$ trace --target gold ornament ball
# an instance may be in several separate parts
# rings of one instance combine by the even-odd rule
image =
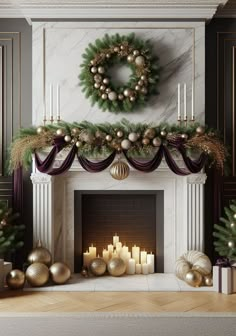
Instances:
[[[61,136],[65,135],[64,134],[64,133],[63,129],[57,129],[56,131],[56,135]]]
[[[37,262],[29,266],[26,271],[26,279],[29,284],[33,287],[39,287],[44,285],[48,282],[49,276],[49,271],[48,267],[45,264]]]
[[[135,64],[139,67],[143,66],[145,64],[145,60],[144,56],[140,56],[142,55],[138,56],[135,58]]]
[[[181,133],[181,137],[183,140],[187,140],[188,139],[188,135],[184,133],[182,135]]]
[[[94,258],[91,262],[89,266],[89,268],[92,274],[96,276],[100,276],[104,274],[106,271],[106,261],[105,263],[104,259],[97,257],[99,258]]]
[[[125,162],[121,161],[117,161],[111,165],[110,169],[110,173],[113,178],[117,180],[122,180],[128,177],[129,175],[129,171],[130,171],[129,167]]]
[[[160,133],[160,134],[162,137],[166,137],[167,133],[165,130],[162,130]]]
[[[71,132],[73,136],[74,135],[77,135],[79,133],[79,129],[77,128],[72,128]]]
[[[124,99],[124,95],[123,94],[119,94],[118,97],[119,100],[123,100]]]
[[[233,221],[230,225],[231,228],[234,228],[235,227],[235,223]]]
[[[116,136],[120,138],[123,137],[123,131],[119,130],[119,132],[118,130],[116,134],[118,135]]]
[[[234,248],[235,245],[233,241],[229,241],[228,244],[229,249],[230,248]]]
[[[134,56],[138,56],[140,54],[139,50],[134,50],[133,53]]]
[[[106,86],[105,85],[101,85],[100,88],[101,91],[105,91],[106,90]]]
[[[106,55],[106,59],[107,57],[108,59],[111,57],[110,53],[107,53]]]
[[[98,68],[98,73],[100,74],[104,74],[105,71],[104,67],[100,66]]]
[[[102,80],[102,76],[100,74],[96,74],[94,77],[94,81],[97,82],[99,82],[99,84]]]
[[[156,133],[155,129],[153,128],[148,128],[144,133],[144,137],[146,137],[150,139],[153,139],[155,137]]]
[[[203,278],[201,274],[197,271],[193,270],[190,270],[190,271],[186,273],[185,278],[186,283],[193,287],[199,287],[201,285]]]
[[[116,277],[123,275],[125,273],[126,267],[125,262],[120,258],[115,257],[108,261],[108,265],[107,266],[109,274]]]
[[[97,67],[93,66],[92,68],[91,66],[91,73],[95,74],[96,72],[97,74],[97,69],[98,71]]]
[[[45,130],[45,127],[41,126],[37,128],[37,134],[41,134],[45,132],[46,128]]]
[[[109,84],[109,79],[108,78],[104,78],[103,81],[103,82],[105,85]]]
[[[109,96],[105,93],[103,93],[101,97],[102,97],[103,100],[106,100],[108,97]]]
[[[234,219],[236,219],[236,212],[233,216]]]
[[[143,86],[144,82],[145,81],[139,80],[138,83],[138,85]]]
[[[212,275],[210,274],[205,276],[204,277],[204,285],[207,286],[213,286],[213,282]]]
[[[71,272],[69,267],[64,263],[60,262],[56,262],[51,266],[49,270],[50,276],[52,280],[55,284],[62,284],[66,283],[69,279],[71,275]]]
[[[114,52],[119,52],[120,51],[119,47],[114,47]]]
[[[110,88],[106,88],[105,92],[106,90],[106,93],[110,93],[111,91],[111,89]]]
[[[146,87],[142,87],[141,89],[141,93],[145,95],[149,92],[148,91]]]
[[[149,145],[150,141],[151,140],[147,138],[143,138],[142,141],[143,145]]]
[[[95,88],[98,89],[100,88],[100,83],[99,82],[95,82],[94,85]]]
[[[140,80],[146,81],[147,80],[147,76],[146,75],[142,75],[140,78],[142,79]]]
[[[105,135],[107,136],[105,137],[108,142],[112,141],[112,136],[108,134],[109,135]]]
[[[34,248],[28,256],[28,262],[31,264],[38,262],[38,263],[42,263],[48,266],[52,265],[51,264],[52,258],[51,254],[49,250],[43,247],[40,241],[38,241],[36,248]]]
[[[131,145],[131,144],[130,140],[126,139],[124,139],[121,143],[121,147],[126,150],[130,149]]]
[[[136,91],[139,91],[141,89],[140,85],[136,85],[135,88]]]
[[[82,146],[82,142],[80,141],[76,141],[76,147],[78,148]]]
[[[128,89],[125,89],[123,93],[124,93],[124,96],[129,97],[132,95],[133,91],[131,89],[127,88]]]
[[[130,54],[130,55],[127,56],[127,60],[130,64],[131,63],[134,61],[134,56]]]
[[[70,135],[66,135],[64,138],[65,142],[69,143],[70,141],[71,143],[71,136]]]
[[[14,269],[7,274],[6,278],[6,282],[7,286],[11,289],[20,289],[24,287],[25,279],[25,274],[21,270],[15,269]]]
[[[196,129],[196,133],[199,135],[203,135],[205,132],[205,128],[202,126],[198,126]]]
[[[152,142],[155,147],[159,147],[160,146],[162,142],[160,138],[159,137],[155,137],[157,138],[154,138]]]
[[[134,102],[136,99],[136,97],[134,96],[132,96],[129,98],[131,102]]]

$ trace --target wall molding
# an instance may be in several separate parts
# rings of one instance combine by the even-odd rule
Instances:
[[[10,18],[25,17],[28,21],[32,19],[76,19],[74,18],[81,19],[196,19],[207,20],[212,18],[219,6],[223,6],[228,0],[202,0],[198,1],[194,0],[182,0],[178,1],[168,0],[151,0],[147,1],[141,0],[126,1],[122,0],[107,0],[87,1],[83,0],[77,1],[66,1],[58,0],[53,2],[47,1],[37,1],[33,0],[29,1],[11,1],[11,4],[0,4],[0,18]]]

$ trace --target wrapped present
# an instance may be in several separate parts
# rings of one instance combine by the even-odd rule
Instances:
[[[230,263],[229,259],[227,258],[220,258],[216,261],[216,265],[213,268],[213,284],[215,291],[226,294],[236,293],[236,267],[234,267],[234,264]]]

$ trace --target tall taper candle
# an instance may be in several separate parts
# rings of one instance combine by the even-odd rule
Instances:
[[[61,121],[60,120],[60,86],[61,85],[57,84],[57,120]]]
[[[181,121],[181,100],[180,102],[181,96],[181,90],[180,83],[178,83],[178,103],[177,101],[178,106],[177,109],[178,107],[177,117],[178,121]]]
[[[191,113],[192,111],[191,120],[194,121],[195,117],[194,108],[195,102],[194,87],[194,81],[192,81],[192,106]]]
[[[185,82],[184,85],[184,120],[187,120],[187,87]]]
[[[53,121],[53,86],[54,85],[50,84],[50,120]]]

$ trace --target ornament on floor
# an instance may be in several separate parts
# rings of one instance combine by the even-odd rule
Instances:
[[[83,277],[87,278],[88,276],[88,271],[87,267],[82,267],[81,274]]]
[[[52,258],[51,254],[49,250],[42,246],[42,244],[40,240],[38,240],[38,241],[35,248],[32,250],[28,256],[28,261],[31,265],[32,264],[36,262],[45,264],[46,266],[50,266],[51,264]]]
[[[11,289],[21,289],[24,287],[25,279],[25,275],[22,271],[17,269],[13,269],[7,274],[6,278],[6,282],[7,286]]]
[[[212,269],[212,265],[210,260],[203,252],[191,250],[185,253],[176,260],[175,267],[175,273],[178,278],[184,281],[185,281],[191,285],[196,281],[196,286],[198,286],[198,281],[200,278],[200,276],[198,276],[198,272],[201,276],[206,276],[210,274]],[[188,277],[186,277],[187,275],[188,273]]]
[[[110,173],[113,178],[117,180],[122,180],[128,177],[129,175],[130,170],[128,165],[124,161],[118,160],[111,165],[110,169]]]
[[[99,258],[94,258],[91,262],[89,266],[89,269],[92,274],[96,276],[100,276],[104,274],[106,271],[106,263],[103,258],[101,258],[97,257]]]
[[[126,265],[124,261],[121,258],[115,257],[108,261],[107,267],[109,274],[115,277],[118,277],[124,274],[126,269]]]
[[[71,271],[70,269],[65,263],[61,262],[56,262],[49,268],[50,276],[52,280],[55,284],[64,284],[70,279],[71,275]]]
[[[193,270],[191,270],[186,273],[185,278],[186,283],[193,287],[200,287],[202,283],[203,277],[201,273],[197,271]]]
[[[48,267],[44,264],[43,263],[35,262],[28,267],[25,274],[27,282],[33,287],[39,287],[44,285],[48,282],[49,278],[49,271]]]
[[[210,286],[208,287],[213,286],[213,279],[211,274],[207,275],[206,274],[203,278],[203,284],[206,286]]]
[[[132,111],[136,108],[143,106],[150,96],[154,94],[158,94],[157,85],[159,78],[160,68],[158,62],[158,58],[152,54],[150,41],[142,40],[133,33],[126,36],[122,36],[118,34],[111,36],[107,34],[101,39],[96,39],[95,44],[89,44],[83,55],[84,61],[81,66],[82,70],[80,76],[80,84],[83,88],[86,98],[90,97],[93,106],[96,102],[98,107],[105,111],[116,112],[128,112]],[[119,63],[124,64],[125,61],[127,66],[132,72],[127,83],[122,86],[117,87],[117,85],[109,74],[109,68]]]

